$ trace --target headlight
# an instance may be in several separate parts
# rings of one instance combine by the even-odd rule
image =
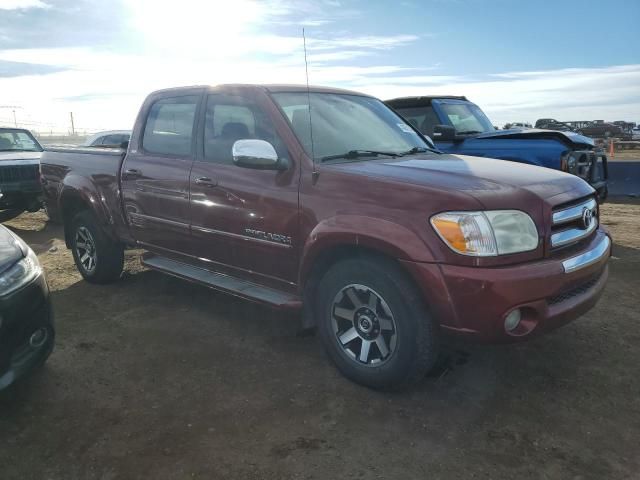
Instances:
[[[494,256],[534,250],[538,244],[538,233],[535,225],[530,216],[523,212],[515,210],[497,210],[493,211],[467,212],[447,212],[435,215],[431,219],[431,224],[440,237],[451,249],[460,254],[472,256]]]
[[[571,151],[566,153],[561,156],[561,170],[569,173],[576,174],[578,165],[578,160]]]
[[[0,275],[0,296],[5,296],[17,290],[23,286],[31,282],[41,274],[42,270],[36,255],[31,249],[27,247],[27,254],[26,256]]]

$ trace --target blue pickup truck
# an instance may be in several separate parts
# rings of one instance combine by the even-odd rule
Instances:
[[[384,102],[395,110],[424,135],[429,136],[440,150],[450,153],[495,158],[541,166],[572,173],[584,179],[597,191],[600,201],[607,197],[607,180],[608,176],[606,155],[596,149],[593,139],[571,132],[536,129],[519,129],[497,130],[479,107],[462,96],[418,96],[392,99]]]

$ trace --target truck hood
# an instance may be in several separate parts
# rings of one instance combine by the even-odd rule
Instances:
[[[12,235],[6,227],[0,225],[0,274],[13,265],[24,256],[23,252],[15,237]]]
[[[509,130],[497,130],[493,132],[482,133],[472,137],[478,139],[533,139],[537,138],[554,139],[560,141],[569,147],[575,148],[586,147],[594,147],[594,141],[590,138],[574,132],[568,132],[540,129],[511,129]]]
[[[565,193],[575,191],[575,197],[591,194],[593,190],[588,184],[578,177],[551,169],[501,160],[460,155],[442,154],[425,154],[399,159],[365,161],[331,165],[331,167],[354,173],[394,180],[399,182],[420,185],[434,190],[463,192],[475,198],[488,208],[506,208],[494,206],[502,202],[509,203],[509,196],[516,191],[525,191],[543,200]]]
[[[31,164],[38,164],[41,158],[42,152],[9,151],[0,151],[0,165],[18,165],[22,164],[26,165]]]

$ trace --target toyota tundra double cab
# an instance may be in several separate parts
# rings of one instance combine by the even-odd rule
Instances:
[[[594,189],[578,176],[525,164],[505,165],[504,161],[441,153],[424,136],[378,99],[354,92],[319,87],[230,85],[168,89],[150,94],[140,111],[126,152],[119,149],[47,149],[42,158],[42,179],[49,215],[63,222],[66,242],[84,279],[100,284],[117,280],[123,269],[123,251],[128,248],[144,248],[142,260],[147,267],[275,308],[300,310],[303,328],[315,327],[330,358],[349,379],[374,388],[399,388],[419,379],[435,364],[443,332],[486,342],[508,342],[524,340],[556,328],[587,312],[597,302],[607,281],[611,239],[600,225]]]

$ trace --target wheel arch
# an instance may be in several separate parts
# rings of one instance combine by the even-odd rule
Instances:
[[[350,223],[352,231],[332,231],[326,226],[319,225],[310,235],[304,248],[299,275],[299,283],[303,297],[303,314],[302,329],[313,328],[316,323],[313,312],[313,299],[319,282],[322,277],[333,265],[342,260],[356,256],[365,256],[391,262],[400,271],[415,285],[427,307],[429,303],[413,274],[402,264],[401,259],[415,259],[415,250],[419,250],[421,256],[419,260],[430,261],[433,257],[425,242],[414,233],[404,227],[378,219],[369,219],[369,221],[381,223],[390,223],[373,232],[363,233],[364,229],[360,230],[357,223]],[[393,224],[393,228],[388,227]]]
[[[112,230],[108,228],[109,222],[103,203],[96,194],[86,188],[78,188],[66,185],[60,193],[59,206],[60,216],[63,222],[66,246],[70,249],[71,243],[71,226],[73,218],[80,212],[86,210],[95,215],[101,225],[109,235],[113,234]]]

